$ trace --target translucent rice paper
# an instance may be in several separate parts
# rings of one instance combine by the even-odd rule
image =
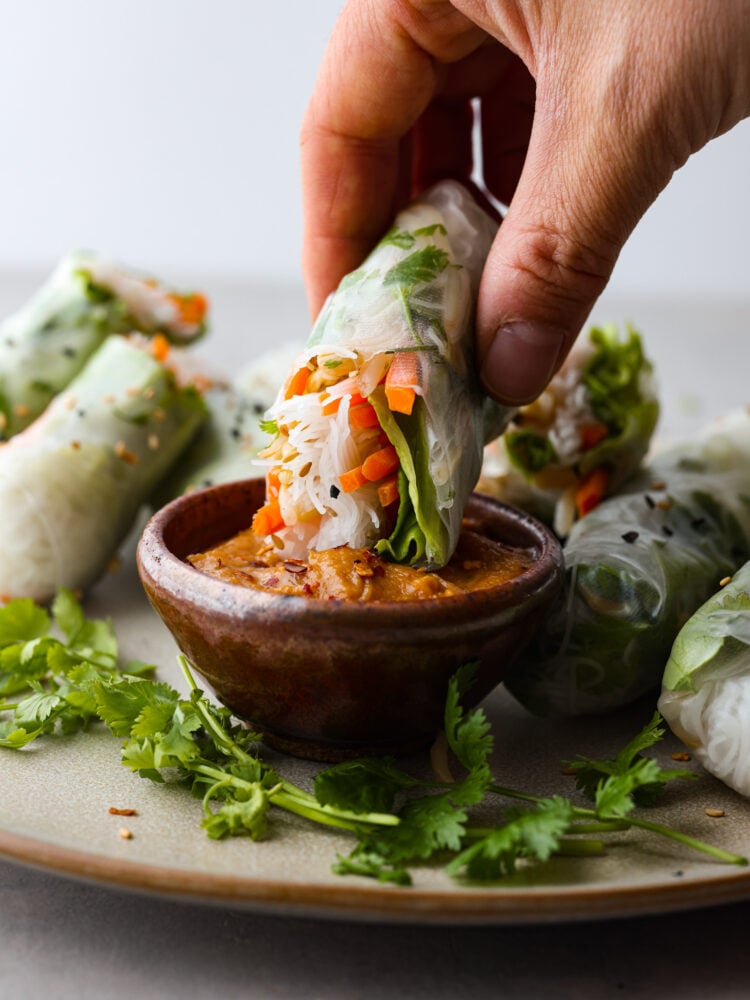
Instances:
[[[202,400],[193,388],[179,389],[171,372],[149,354],[125,338],[109,338],[63,395],[58,396],[40,419],[0,448],[0,589],[1,598],[28,597],[41,602],[51,598],[58,587],[85,588],[101,574],[133,522],[138,509],[187,444],[206,414]]]
[[[712,596],[688,621],[677,636],[665,671],[659,709],[674,733],[690,747],[694,757],[710,772],[743,795],[750,796],[750,561],[738,571],[727,585]]]
[[[262,474],[262,464],[255,464],[258,453],[268,442],[268,436],[260,427],[261,418],[275,398],[291,364],[300,351],[300,343],[287,344],[262,354],[242,369],[232,382],[216,380],[204,394],[208,415],[195,438],[188,446],[173,471],[159,486],[152,502],[156,508],[186,492],[214,485],[256,477]]]
[[[24,306],[0,325],[0,440],[21,431],[40,415],[54,396],[64,389],[108,336],[136,331],[146,334],[162,333],[174,342],[187,343],[204,333],[205,321],[185,322],[179,306],[192,296],[181,296],[152,279],[108,262],[91,253],[73,253],[62,259],[49,279]]]
[[[486,447],[478,489],[516,505],[548,523],[562,539],[568,535],[577,516],[576,493],[583,479],[600,468],[606,475],[606,496],[616,492],[637,470],[647,452],[659,413],[656,384],[652,363],[644,356],[640,336],[630,328],[622,337],[614,325],[592,329],[581,336],[559,372],[538,399],[521,409],[505,433]],[[586,435],[599,432],[592,444]]]
[[[356,272],[346,276],[324,306],[296,368],[325,351],[357,356],[360,368],[359,392],[376,405],[378,379],[386,369],[375,362],[401,351],[417,351],[421,364],[421,379],[413,415],[406,419],[396,415],[386,432],[399,453],[402,471],[408,478],[408,498],[401,497],[400,518],[407,503],[415,513],[420,541],[414,545],[392,545],[392,558],[434,568],[447,562],[457,542],[465,503],[479,476],[483,444],[500,432],[513,412],[488,401],[481,393],[474,367],[474,311],[480,276],[497,226],[460,184],[448,181],[437,184],[397,216],[394,225]],[[325,512],[319,533],[299,539],[308,548],[330,548],[340,544],[369,545],[382,538],[383,525],[375,511],[358,519],[338,516]],[[329,449],[348,447],[332,419]],[[329,483],[317,483],[321,487],[311,503],[320,510],[321,498],[328,503]],[[285,412],[285,394],[283,390],[268,416],[277,419]],[[366,506],[368,491],[365,487],[353,502]],[[383,401],[377,411],[382,420],[389,416]]]
[[[719,581],[750,557],[750,415],[743,409],[710,427],[699,439],[666,452],[627,487],[627,493],[605,501],[574,526],[565,549],[566,586],[553,614],[511,672],[505,684],[522,703],[539,715],[574,715],[603,712],[626,704],[659,684],[673,641],[684,622],[715,591]]]

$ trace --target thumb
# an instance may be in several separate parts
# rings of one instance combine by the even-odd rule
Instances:
[[[522,175],[487,261],[480,287],[477,317],[477,348],[480,376],[486,393],[503,403],[520,406],[537,397],[561,365],[596,300],[607,283],[621,249],[633,227],[671,175],[668,160],[642,148],[645,142],[656,145],[655,139],[629,142],[623,127],[613,128],[612,103],[593,101],[584,94],[578,104],[582,114],[575,118],[576,101],[570,98],[545,101],[538,81],[534,123]],[[492,188],[492,177],[485,176],[486,183]]]

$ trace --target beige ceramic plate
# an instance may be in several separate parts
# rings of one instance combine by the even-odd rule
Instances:
[[[277,816],[271,839],[259,844],[243,838],[220,842],[210,841],[200,829],[200,804],[179,787],[155,786],[127,771],[119,762],[119,742],[104,731],[97,730],[65,741],[47,741],[22,752],[0,751],[0,855],[67,875],[133,890],[277,912],[420,922],[533,923],[636,914],[716,904],[750,897],[750,870],[720,865],[654,836],[631,831],[614,840],[606,856],[592,860],[558,858],[490,888],[471,888],[450,880],[437,868],[416,869],[413,889],[380,886],[365,879],[334,877],[329,868],[337,853],[347,853],[352,843],[346,836],[323,831],[285,814]],[[609,756],[651,715],[649,704],[608,719],[569,723],[551,723],[530,718],[507,697],[497,692],[485,704],[497,737],[495,776],[500,783],[544,794],[572,792],[572,779],[561,773],[559,760],[581,754]],[[739,853],[750,854],[750,805],[707,776],[702,781],[679,786],[650,817]],[[147,604],[129,561],[127,567],[101,585],[88,607],[92,614],[113,616],[126,655],[163,664],[162,677],[176,683],[175,646]],[[319,766],[268,754],[285,775],[302,784],[309,782]],[[108,814],[111,806],[137,809],[138,816],[126,819]],[[706,806],[725,809],[725,818],[712,820],[704,812]],[[118,835],[122,826],[132,831],[132,840]],[[665,763],[674,744],[663,749]]]

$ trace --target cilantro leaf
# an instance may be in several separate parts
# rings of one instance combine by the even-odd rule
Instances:
[[[460,668],[449,681],[444,720],[446,736],[451,749],[463,766],[470,772],[487,769],[488,776],[489,772],[487,761],[493,749],[494,743],[490,725],[483,710],[477,708],[467,711],[461,706],[461,699],[474,684],[478,665],[475,661]]]
[[[232,799],[226,802],[215,812],[208,811],[204,816],[201,824],[211,839],[220,839],[227,836],[248,835],[254,840],[260,840],[266,835],[269,803],[268,794],[262,786],[256,783],[247,791],[238,792]]]
[[[665,785],[673,779],[686,780],[696,779],[698,775],[691,771],[683,769],[661,769],[655,761],[642,756],[642,751],[651,748],[664,737],[663,721],[658,711],[630,742],[612,759],[599,760],[581,756],[577,760],[564,762],[575,771],[577,787],[597,803],[597,813],[601,797],[605,810],[610,810],[610,802],[615,804],[616,812],[605,811],[602,815],[623,816],[636,805],[653,805],[661,795]]]
[[[401,230],[394,227],[381,238],[379,245],[382,246],[392,245],[402,249],[409,249],[414,246],[416,240],[415,235],[406,230]]]
[[[412,289],[417,284],[426,283],[432,281],[448,266],[449,260],[447,252],[433,245],[428,245],[408,255],[388,270],[383,279],[384,286],[402,285]]]
[[[49,616],[45,610],[37,605],[29,598],[17,598],[8,602],[4,607],[0,608],[0,646],[5,646],[12,643],[25,642],[48,634],[50,626]]]
[[[24,728],[17,725],[13,719],[6,721],[0,721],[0,747],[10,749],[21,749],[36,738],[39,734],[39,730],[35,730],[29,731]]]
[[[389,883],[401,886],[408,886],[412,884],[411,876],[405,868],[391,864],[381,855],[374,851],[368,850],[358,845],[347,858],[337,854],[337,861],[332,867],[333,874],[344,875],[357,875],[371,878],[381,883]]]
[[[314,792],[318,802],[357,813],[384,812],[392,809],[397,793],[420,783],[401,770],[393,758],[385,757],[376,759],[355,759],[338,764],[319,773],[314,780]]]
[[[520,858],[529,858],[539,861],[546,861],[557,848],[570,823],[573,813],[573,806],[565,799],[556,796],[539,802],[534,808],[508,810],[507,822],[461,852],[448,864],[446,871],[451,875],[457,875],[463,871],[469,879],[483,881],[496,880],[515,871],[516,863]]]

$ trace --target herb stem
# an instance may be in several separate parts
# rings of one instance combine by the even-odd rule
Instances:
[[[602,840],[561,838],[554,852],[556,855],[571,856],[584,856],[601,855],[605,853],[606,847]]]
[[[715,858],[721,862],[742,866],[747,866],[748,858],[733,853],[682,833],[670,827],[639,818],[629,817],[627,821],[631,826],[642,828],[669,838]]]

